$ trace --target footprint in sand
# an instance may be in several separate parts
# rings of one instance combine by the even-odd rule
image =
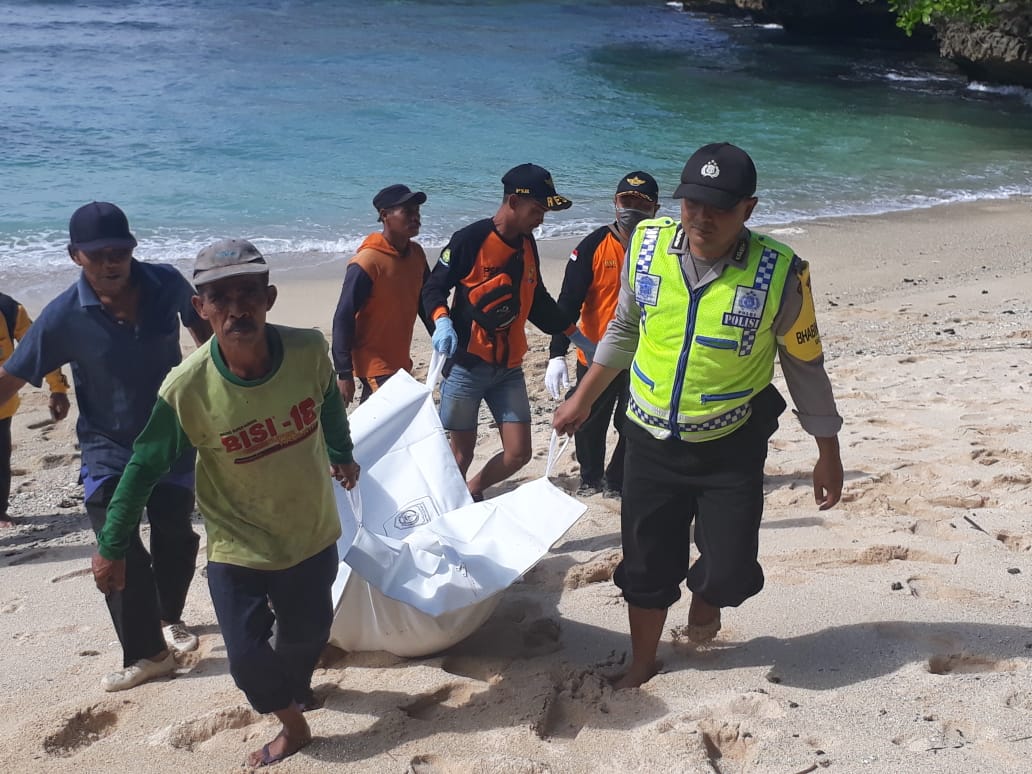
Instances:
[[[414,757],[410,760],[408,768],[404,774],[447,774],[452,771],[453,767],[440,756],[432,755],[420,755]]]
[[[1032,455],[1024,452],[1010,449],[993,449],[980,446],[971,450],[970,458],[984,465],[993,465],[1003,460],[1014,462],[1019,464],[1021,469],[1029,469],[1032,465]]]
[[[704,729],[699,717],[692,713],[680,713],[667,716],[651,727],[647,733],[649,738],[645,745],[656,751],[661,751],[671,762],[663,771],[681,771],[721,773],[726,770],[737,771],[739,766],[733,764],[729,765],[731,752],[730,746],[726,757],[720,745],[733,735],[725,733],[723,740],[719,731],[722,722],[706,717]]]
[[[916,520],[905,529],[908,533],[921,537],[933,537],[933,538],[953,541],[967,539],[958,535],[958,531],[948,519],[922,518]]]
[[[951,748],[958,749],[992,738],[995,734],[992,729],[977,727],[968,722],[948,720],[944,721],[932,720],[932,716],[928,716],[933,725],[925,727],[924,732],[918,735],[896,737],[890,740],[895,745],[903,747],[912,752],[923,752],[943,750]]]
[[[542,609],[538,603],[530,600],[516,600],[510,604],[502,604],[494,615],[498,619],[495,635],[505,644],[496,651],[499,656],[510,655],[516,658],[533,658],[553,652],[560,648],[561,625],[557,618],[541,615]],[[489,620],[488,627],[496,622]]]
[[[1000,531],[994,537],[1010,550],[1020,552],[1032,551],[1032,535],[1020,534],[1016,534],[1006,531]]]
[[[577,589],[592,584],[611,580],[617,566],[622,559],[622,550],[614,550],[606,552],[583,563],[572,567],[566,574],[563,585],[567,589]]]
[[[875,545],[862,549],[835,548],[831,549],[805,549],[786,555],[784,559],[794,564],[802,564],[819,567],[831,567],[885,564],[891,561],[911,561],[955,565],[960,552],[953,552],[945,555],[898,545]]]
[[[433,692],[419,695],[415,701],[397,707],[410,718],[423,721],[431,721],[450,711],[465,705],[478,693],[477,686],[468,684],[455,683],[444,686]]]
[[[0,614],[17,613],[23,606],[25,601],[25,597],[11,597],[0,601]]]
[[[555,682],[550,693],[546,695],[537,719],[532,725],[534,733],[542,740],[560,738],[572,740],[578,736],[583,727],[593,720],[609,713],[608,699],[612,694],[612,688],[600,675],[588,670],[575,670]]]
[[[1022,473],[1016,473],[1012,474],[1000,474],[993,477],[992,482],[997,485],[1015,485],[1024,486],[1032,483],[1032,476]]]
[[[48,755],[59,757],[68,757],[110,735],[114,730],[120,718],[121,713],[137,705],[127,700],[120,701],[105,701],[77,711],[61,720],[58,729],[44,737],[42,747]]]
[[[91,627],[85,624],[71,624],[58,627],[34,630],[26,632],[17,632],[12,635],[13,640],[25,643],[50,642],[55,635],[65,635],[78,634],[89,631]]]
[[[1016,662],[1011,660],[1000,660],[983,657],[972,654],[961,653],[957,654],[937,654],[929,658],[927,670],[931,673],[939,675],[996,672],[1012,672],[1018,669]]]
[[[868,475],[847,482],[843,491],[841,501],[845,503],[858,501],[870,494],[879,492],[894,481],[894,475],[888,472]],[[808,474],[801,472],[800,485],[808,485],[809,479]]]
[[[46,454],[39,457],[37,463],[39,468],[44,469],[51,469],[73,463],[79,459],[79,454]]]
[[[222,731],[240,729],[262,721],[262,717],[248,706],[239,705],[215,710],[193,719],[176,723],[153,734],[148,739],[148,743],[157,746],[167,745],[177,749],[193,751],[196,746],[214,737]]]
[[[726,760],[731,761],[738,766],[746,766],[750,764],[755,753],[756,741],[750,732],[744,729],[741,723],[721,721],[717,719],[704,718],[698,722],[700,737],[710,764],[717,771],[722,771],[718,762]]]
[[[410,761],[404,774],[456,774],[460,771],[464,774],[488,774],[496,772],[504,772],[508,774],[550,774],[553,770],[545,763],[512,756],[479,756],[473,759],[452,757],[448,758],[438,755],[429,754],[415,756]]]
[[[512,663],[510,659],[505,659],[476,656],[458,655],[445,657],[441,663],[441,670],[458,677],[464,677],[493,685],[499,682],[508,666]]]
[[[1006,707],[1019,710],[1032,711],[1032,690],[1020,690],[1010,694],[1005,700],[1004,703]]]
[[[488,684],[497,684],[513,663],[550,654],[561,648],[561,626],[557,617],[542,615],[541,606],[532,600],[517,598],[504,601],[486,623],[468,639],[450,649],[440,662],[441,669],[450,674]],[[349,657],[348,666],[359,666]],[[395,657],[397,663],[403,663],[403,659]]]
[[[972,494],[968,495],[947,495],[932,497],[927,499],[927,503],[944,507],[969,510],[984,508],[992,504],[992,501],[984,495],[978,494]]]
[[[932,577],[924,576],[913,576],[907,579],[906,583],[911,595],[917,598],[940,600],[957,600],[972,599],[983,595],[961,588],[947,585]]]
[[[174,673],[178,675],[193,673],[199,674],[204,672],[204,665],[218,645],[218,638],[214,635],[202,635],[198,636],[198,647],[193,651],[176,655],[178,666]]]
[[[559,649],[560,645],[561,625],[558,619],[549,617],[541,617],[530,622],[522,629],[523,655],[529,658],[553,652]]]

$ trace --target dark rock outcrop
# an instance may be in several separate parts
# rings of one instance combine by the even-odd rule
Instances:
[[[935,22],[941,55],[954,61],[973,79],[1032,87],[1032,6],[1027,2],[1002,3],[997,10],[997,21],[985,29],[961,22]]]
[[[1027,0],[1013,0],[996,5],[994,19],[986,28],[969,23],[932,19],[933,28],[919,27],[910,39],[896,25],[896,15],[889,7],[887,0],[684,0],[685,10],[739,15],[747,14],[757,21],[779,23],[788,32],[828,41],[845,39],[874,41],[890,47],[938,48],[942,56],[953,61],[972,79],[1032,87],[1032,3]]]
[[[789,33],[828,40],[872,40],[891,47],[916,45],[927,48],[931,36],[918,34],[915,39],[909,38],[895,23],[896,16],[889,10],[888,0],[761,0],[684,0],[684,10],[737,15],[748,15],[758,22],[779,24]]]

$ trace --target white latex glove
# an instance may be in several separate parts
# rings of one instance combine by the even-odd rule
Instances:
[[[564,357],[556,357],[549,360],[546,370],[545,377],[545,385],[547,390],[553,399],[562,399],[570,385],[568,375],[566,362]]]

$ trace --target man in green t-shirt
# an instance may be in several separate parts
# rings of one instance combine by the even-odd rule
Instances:
[[[97,586],[104,594],[124,586],[126,548],[153,486],[187,448],[197,448],[197,503],[207,530],[208,584],[234,680],[257,712],[275,714],[284,726],[273,740],[248,757],[249,766],[269,765],[295,753],[312,739],[302,712],[315,706],[310,683],[319,656],[328,639],[333,613],[331,589],[339,564],[336,543],[341,533],[330,474],[349,490],[358,482],[359,466],[353,459],[349,428],[325,339],[318,330],[266,325],[266,316],[277,296],[263,256],[245,240],[222,240],[202,250],[195,259],[193,308],[214,328],[215,337],[172,370],[163,382],[149,422],[135,442],[132,457],[110,503],[92,566]],[[274,645],[269,643],[274,622],[277,631]]]

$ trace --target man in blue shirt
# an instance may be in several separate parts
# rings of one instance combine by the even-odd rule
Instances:
[[[82,270],[79,280],[45,307],[13,355],[0,370],[0,404],[28,382],[38,386],[46,373],[70,363],[79,415],[77,433],[82,456],[81,474],[87,511],[95,533],[103,528],[107,507],[132,452],[133,441],[148,421],[160,385],[171,368],[180,362],[180,318],[198,344],[211,336],[210,326],[196,315],[191,302],[195,290],[173,266],[140,263],[132,257],[137,244],[122,210],[108,202],[93,202],[77,209],[70,221],[69,256]],[[182,612],[194,571],[199,539],[189,523],[193,509],[194,454],[183,455],[155,489],[146,506],[151,527],[150,555],[136,532],[128,550],[125,589],[107,595],[108,608],[123,651],[123,669],[107,675],[101,683],[107,691],[124,690],[176,669],[171,649],[182,653],[197,648],[197,638],[181,623]]]

